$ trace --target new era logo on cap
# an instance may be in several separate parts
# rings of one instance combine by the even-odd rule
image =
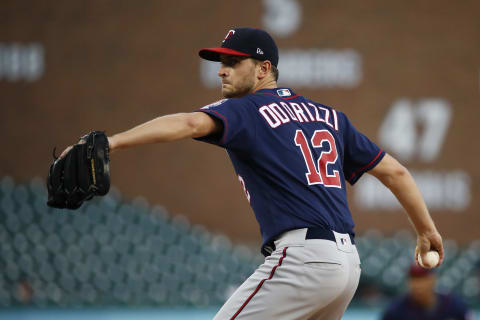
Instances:
[[[269,60],[274,66],[278,66],[278,49],[272,37],[266,32],[262,30],[253,28],[234,28],[236,29],[229,30],[222,42],[221,47],[217,48],[204,48],[199,51],[199,55],[204,59],[212,61],[220,61],[220,54],[236,55],[250,57],[262,61]]]

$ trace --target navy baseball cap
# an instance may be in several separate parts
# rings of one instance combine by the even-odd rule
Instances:
[[[411,278],[418,278],[426,276],[435,273],[435,270],[433,269],[427,269],[422,267],[415,264],[411,264],[409,269],[408,273]]]
[[[278,53],[278,49],[272,37],[265,31],[253,28],[236,28],[229,31],[222,42],[221,47],[215,48],[204,48],[199,51],[199,56],[204,59],[212,61],[220,61],[220,54],[224,54],[249,57],[262,61],[268,60],[275,66],[277,66],[279,58]]]

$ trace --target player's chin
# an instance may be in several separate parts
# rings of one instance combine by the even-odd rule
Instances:
[[[230,88],[225,87],[227,86],[222,86],[222,90],[221,90],[223,97],[227,98],[231,98],[236,96],[236,95],[235,91]]]
[[[226,98],[240,98],[250,93],[250,88],[235,88],[232,86],[222,86],[222,95]]]

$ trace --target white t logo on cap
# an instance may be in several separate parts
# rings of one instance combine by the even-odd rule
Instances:
[[[224,42],[229,39],[234,35],[235,31],[236,30],[229,30],[229,31],[222,42]]]
[[[258,47],[256,53],[259,54],[263,55],[265,53],[259,48]]]

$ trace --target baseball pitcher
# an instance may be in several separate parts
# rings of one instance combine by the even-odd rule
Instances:
[[[360,261],[355,245],[354,223],[347,203],[346,182],[353,184],[367,172],[377,178],[391,190],[405,209],[417,235],[417,246],[413,257],[426,257],[427,251],[437,251],[440,258],[437,265],[443,262],[442,239],[432,220],[422,197],[408,170],[356,129],[344,113],[309,99],[288,88],[277,88],[279,55],[277,47],[271,36],[263,30],[249,28],[238,28],[228,31],[220,47],[199,50],[200,58],[221,62],[218,72],[223,99],[193,112],[161,116],[124,132],[108,137],[110,153],[140,145],[167,142],[190,138],[217,145],[226,149],[259,224],[263,241],[261,249],[266,258],[264,262],[233,294],[219,311],[214,319],[260,320],[271,319],[341,319],[356,290],[361,272]],[[61,155],[61,159],[72,151],[70,146]]]

